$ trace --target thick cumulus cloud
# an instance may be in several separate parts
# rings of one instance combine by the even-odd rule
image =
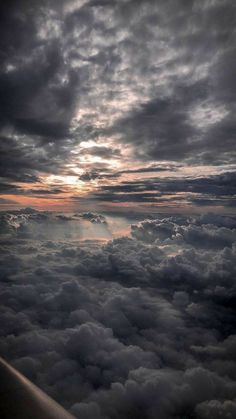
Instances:
[[[73,218],[89,222],[93,227],[96,214],[76,214],[62,218],[61,214],[40,213],[29,210],[16,214],[5,214],[5,220],[11,221],[12,230],[2,230],[1,248],[0,316],[1,320],[0,353],[37,384],[79,418],[112,419],[136,418],[163,419],[190,417],[198,419],[234,417],[236,388],[235,382],[236,374],[235,351],[236,347],[235,322],[235,306],[236,296],[235,279],[236,223],[234,218],[209,214],[199,217],[159,217],[133,224],[130,237],[122,237],[102,244],[97,241],[81,241],[79,236],[68,236],[66,228],[54,240],[38,234],[29,228],[26,236],[14,223],[23,217],[29,226],[33,223],[42,231],[55,222],[68,226]],[[99,225],[104,221],[98,220]]]
[[[189,245],[195,247],[210,249],[215,249],[228,247],[232,247],[232,246],[236,240],[236,229],[232,228],[230,229],[224,226],[217,226],[213,224],[202,224],[201,220],[204,220],[204,217],[196,220],[191,218],[185,221],[184,225],[177,221],[173,218],[169,218],[160,220],[149,220],[141,222],[140,224],[131,226],[132,232],[132,236],[140,240],[151,243],[155,242],[165,245],[176,244]],[[225,217],[225,224],[229,223],[229,225],[235,225],[234,221]],[[215,218],[213,214],[213,220]]]

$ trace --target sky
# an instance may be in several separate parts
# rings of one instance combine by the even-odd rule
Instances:
[[[235,2],[231,0],[109,0],[45,1],[10,0],[1,3],[0,24],[0,107],[1,187],[0,209],[5,210],[32,207],[36,209],[58,211],[93,211],[122,214],[137,213],[193,213],[213,212],[232,215],[235,207],[235,62]]]
[[[232,0],[9,0],[1,2],[0,13],[0,293],[0,355],[78,419],[234,419],[236,415],[236,220],[235,213],[236,173],[234,138],[235,132],[236,2]]]

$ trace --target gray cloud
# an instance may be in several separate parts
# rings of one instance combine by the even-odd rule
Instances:
[[[48,25],[53,27],[53,18],[50,22],[51,9],[49,1],[42,5],[37,5],[33,8],[28,1],[21,1],[16,4],[12,1],[7,5],[2,6],[2,12],[1,39],[5,40],[0,53],[4,57],[0,79],[0,88],[2,100],[1,105],[2,123],[12,125],[21,132],[25,134],[33,134],[45,137],[60,138],[65,136],[67,132],[75,89],[75,74],[68,68],[66,69],[61,50],[61,41],[57,35],[43,39],[40,35],[40,23],[43,27],[42,20],[47,12],[49,14]],[[59,5],[54,4],[54,13],[59,18]],[[67,81],[63,83],[63,77],[67,77]]]
[[[233,160],[234,104],[235,99],[234,82],[234,41],[233,36],[235,8],[231,1],[206,3],[179,1],[175,4],[172,0],[165,2],[142,1],[136,2],[130,0],[118,2],[87,2],[77,7],[71,3],[46,1],[43,5],[32,7],[28,1],[12,2],[2,6],[1,45],[2,64],[0,77],[1,105],[1,124],[4,129],[15,129],[14,134],[24,135],[24,142],[11,138],[15,143],[13,150],[9,149],[3,176],[12,176],[12,180],[18,180],[12,170],[15,146],[20,154],[19,161],[23,179],[30,180],[29,176],[37,176],[34,170],[55,172],[59,166],[64,164],[69,152],[77,141],[95,139],[109,132],[116,137],[121,134],[120,141],[134,146],[136,155],[141,159],[174,160],[220,164]],[[30,146],[36,154],[41,149],[45,151],[41,164],[29,167],[30,163],[28,152]],[[93,151],[107,157],[111,150],[96,147]],[[83,117],[72,122],[72,118],[78,110],[83,112]],[[106,122],[96,125],[102,115]],[[122,102],[126,96],[128,104],[123,107]]]
[[[103,146],[94,146],[89,148],[81,150],[81,155],[85,154],[87,155],[91,155],[98,156],[103,158],[120,157],[120,150],[118,149],[113,149]]]
[[[97,192],[91,195],[91,199],[112,202],[144,202],[151,203],[155,202],[159,203],[163,202],[170,203],[176,201],[183,201],[199,205],[210,205],[235,206],[235,172],[226,172],[219,175],[212,175],[207,177],[177,178],[150,178],[133,181],[124,181],[114,185],[104,185],[98,188]]]
[[[83,181],[88,181],[96,179],[109,179],[118,178],[122,175],[127,174],[133,174],[152,173],[170,171],[174,172],[177,171],[180,166],[176,165],[167,165],[163,166],[159,165],[152,165],[150,166],[142,167],[134,169],[129,169],[117,171],[110,171],[106,168],[96,169],[89,171],[87,171],[81,175],[80,175],[79,179]]]
[[[235,416],[236,372],[235,301],[236,218],[207,213],[200,216],[145,216],[141,212],[137,223],[126,203],[176,205],[181,211],[189,205],[223,207],[233,212],[235,189],[235,173],[230,165],[234,160],[235,104],[235,5],[233,1],[139,0],[43,1],[9,0],[1,5],[0,28],[0,109],[1,193],[7,195],[50,198],[67,190],[64,182],[45,187],[40,175],[75,175],[73,168],[79,169],[79,181],[97,181],[84,186],[89,194],[72,198],[73,202],[89,200],[92,211],[62,214],[42,212],[29,208],[0,214],[1,273],[0,278],[0,354],[75,415],[83,419],[121,419],[222,418]],[[124,232],[128,223],[118,217],[104,216],[94,211],[101,201],[120,204],[132,222],[129,236],[111,238],[118,225]],[[198,164],[223,166],[198,175],[187,176]],[[116,159],[119,164],[113,170],[110,159]],[[89,141],[92,148],[83,147],[80,143]],[[15,203],[4,198],[3,205]]]
[[[30,230],[25,237],[19,229],[8,230],[8,236],[3,235],[1,239],[1,257],[2,275],[0,295],[1,311],[1,325],[0,352],[26,375],[78,417],[112,418],[146,417],[151,419],[158,416],[164,419],[191,415],[199,419],[206,418],[213,414],[233,417],[235,390],[235,263],[235,218],[210,214],[195,218],[180,216],[147,220],[132,226],[131,237],[122,237],[102,245],[95,241],[88,243],[67,235],[71,218],[58,218],[58,214],[42,213],[29,209],[4,214],[5,219],[11,220],[11,225],[22,220],[29,225],[33,223],[42,231],[50,225],[66,226],[59,240],[50,233],[50,239],[35,234],[36,230]]]
[[[234,142],[233,144],[235,89],[232,75],[235,63],[233,59],[234,49],[233,23],[235,15],[235,6],[230,2],[214,2],[206,4],[194,2],[169,2],[147,2],[142,17],[142,40],[138,30],[138,22],[131,24],[130,55],[134,74],[140,77],[145,76],[151,78],[160,77],[161,81],[152,85],[152,92],[147,100],[140,101],[128,114],[123,116],[113,125],[112,132],[119,134],[124,142],[131,143],[137,156],[144,159],[150,159],[155,158],[159,160],[185,159],[192,162],[213,163],[217,164],[232,161],[234,153]],[[138,36],[139,43],[135,42],[135,36]],[[157,56],[164,57],[162,62]]]
[[[39,173],[55,173],[64,165],[69,150],[74,142],[68,139],[71,119],[73,115],[78,82],[78,75],[65,63],[60,36],[62,25],[60,17],[61,2],[45,2],[41,5],[31,4],[27,1],[16,2],[11,1],[1,6],[1,37],[0,52],[1,56],[0,83],[1,100],[0,104],[1,114],[0,124],[3,135],[1,139],[1,176],[15,182],[33,182],[37,181]],[[3,137],[6,131],[7,136]]]

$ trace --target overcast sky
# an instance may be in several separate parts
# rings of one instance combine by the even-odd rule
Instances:
[[[30,206],[40,209],[63,210],[79,210],[159,212],[191,212],[214,211],[232,214],[235,206],[235,78],[236,70],[235,47],[235,2],[231,0],[112,0],[43,1],[9,0],[1,4],[0,25],[0,86],[1,210]]]
[[[5,0],[0,4],[0,211],[0,349],[1,355],[79,419],[232,419],[236,417],[236,313],[236,220],[234,216],[236,189],[235,137],[236,91],[236,0]]]

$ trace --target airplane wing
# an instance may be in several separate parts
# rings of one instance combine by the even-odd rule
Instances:
[[[0,357],[0,418],[3,419],[76,419],[57,403],[48,396],[41,390],[20,373]]]

